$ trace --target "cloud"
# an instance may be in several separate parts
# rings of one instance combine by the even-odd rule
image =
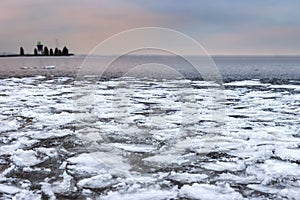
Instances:
[[[202,38],[200,36],[197,41],[202,41],[203,46],[207,48],[208,52],[214,52],[214,54],[232,54],[236,55],[251,54],[269,54],[273,55],[286,54],[299,54],[299,42],[300,28],[286,29],[282,29],[281,27],[265,28],[259,26],[254,27],[250,27],[247,29],[234,32],[226,33],[222,33],[216,34]]]
[[[187,1],[173,0],[156,1],[140,0],[130,0],[126,1],[116,0],[109,1],[99,0],[90,0],[86,1],[76,0],[67,0],[56,2],[49,0],[38,1],[34,0],[2,0],[0,10],[0,51],[16,51],[21,44],[29,50],[38,39],[51,46],[55,46],[57,37],[61,45],[67,44],[74,51],[80,53],[88,53],[95,45],[114,34],[127,29],[146,26],[157,26],[176,29],[196,39],[206,47],[211,54],[226,53],[253,54],[257,53],[270,54],[274,52],[284,53],[300,53],[299,25],[300,21],[300,2],[288,0],[282,1],[268,0],[264,1],[254,0],[250,1],[236,0],[229,1],[221,0],[217,2],[192,0]]]
[[[167,17],[158,14],[154,16],[146,10],[138,6],[128,4],[122,1],[110,1],[109,3],[105,1],[89,1],[86,3],[77,0],[69,1],[63,1],[58,4],[50,0],[46,1],[42,4],[32,0],[25,0],[22,5],[8,3],[3,7],[0,8],[0,13],[8,9],[8,12],[15,11],[13,15],[3,14],[1,25],[1,30],[0,37],[10,41],[12,45],[9,50],[17,49],[20,44],[30,49],[37,40],[41,40],[48,45],[54,45],[57,37],[62,45],[67,44],[76,52],[88,52],[96,45],[111,35],[127,29],[145,26],[153,26],[158,22],[169,24]]]

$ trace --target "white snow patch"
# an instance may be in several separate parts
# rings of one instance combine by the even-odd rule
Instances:
[[[220,186],[205,184],[201,184],[195,183],[192,185],[184,185],[180,190],[180,196],[184,198],[198,199],[207,200],[214,200],[218,199],[229,200],[234,200],[243,199],[242,195],[229,186],[229,184],[225,184],[224,186]]]
[[[288,199],[292,199],[294,200],[299,199],[300,195],[300,191],[299,187],[293,187],[295,188],[288,187],[283,189],[279,192],[279,195]]]
[[[290,89],[299,90],[300,88],[300,86],[298,85],[271,85],[270,88],[277,89]]]
[[[122,161],[122,157],[115,155],[110,154],[103,152],[95,152],[91,153],[84,153],[79,155],[75,157],[69,158],[68,161],[71,165],[68,166],[68,169],[80,174],[84,174],[86,175],[88,174],[93,175],[104,174],[109,173],[118,175],[123,174],[121,175],[126,175],[126,174],[130,168],[130,166]]]
[[[13,198],[15,200],[15,199],[18,200],[38,200],[42,199],[41,193],[40,195],[39,192],[37,192],[26,190],[21,190],[20,192],[16,194]]]
[[[84,179],[79,181],[77,185],[84,188],[99,189],[108,187],[116,183],[117,182],[112,180],[112,176],[109,174],[100,174],[102,175],[92,176],[94,177]]]
[[[168,177],[169,179],[177,181],[183,183],[190,183],[203,181],[205,179],[209,177],[208,175],[204,174],[197,174],[185,173],[187,172],[181,173],[171,172],[171,173]]]
[[[245,169],[246,167],[245,163],[243,161],[231,162],[222,162],[218,161],[215,163],[207,163],[200,167],[202,167],[209,170],[218,171],[233,171],[231,172],[241,171]]]
[[[136,193],[121,194],[117,192],[107,192],[109,193],[105,196],[100,196],[99,199],[104,200],[112,200],[110,199],[119,200],[130,200],[134,199],[143,200],[147,200],[170,199],[175,199],[177,196],[177,189],[173,188],[171,191],[159,189],[141,189],[137,191],[136,192]]]
[[[51,148],[39,147],[40,148],[35,148],[36,151],[40,153],[45,154],[50,157],[57,157],[58,155],[58,153],[56,149],[55,148]]]
[[[275,154],[277,156],[284,160],[296,161],[300,161],[300,149],[292,149],[282,148],[278,148],[280,149],[276,149]]]
[[[19,149],[15,151],[11,157],[12,161],[18,166],[33,166],[42,163],[44,160],[37,158],[36,153],[35,151],[31,150],[25,150]]]
[[[51,66],[44,66],[44,69],[53,69],[57,68],[53,65],[49,65]]]
[[[7,121],[3,120],[0,118],[1,121],[0,122],[0,133],[4,132],[13,131],[17,130],[18,129],[18,125],[17,121],[11,120],[13,121]]]
[[[227,86],[237,86],[239,87],[244,86],[242,87],[247,86],[268,86],[271,84],[264,84],[262,83],[258,80],[246,80],[242,81],[236,81],[228,83],[225,83],[222,85]]]
[[[74,181],[73,177],[67,174],[65,170],[62,176],[63,176],[63,180],[60,182],[56,182],[52,184],[51,188],[54,193],[63,193],[61,194],[67,193],[67,194],[71,192],[76,192],[77,190],[77,189],[73,183]]]
[[[29,135],[33,138],[37,139],[41,139],[56,138],[64,137],[68,135],[74,134],[71,131],[67,130],[54,130],[52,131],[41,131],[33,132]]]
[[[126,151],[132,152],[143,153],[147,153],[152,152],[156,150],[156,147],[154,147],[150,145],[134,144],[129,144],[115,143],[114,146],[118,148],[122,149]]]
[[[16,194],[16,193],[20,192],[20,189],[16,187],[2,184],[0,184],[0,193],[12,194]]]

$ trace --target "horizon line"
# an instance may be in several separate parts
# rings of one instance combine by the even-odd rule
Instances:
[[[202,56],[223,57],[234,57],[232,56],[239,57],[281,57],[300,57],[300,53],[298,54],[211,54],[205,55],[189,54],[177,55],[179,54],[174,54],[168,55],[170,54],[119,54],[92,54],[78,53],[72,52],[73,56],[125,56],[123,55],[132,56]],[[0,56],[19,55],[19,53],[7,52],[0,52]]]
[[[206,55],[188,54],[179,55],[175,54],[171,55],[165,54],[130,54],[127,56],[215,56],[225,56],[223,57],[230,56],[250,56],[248,57],[255,56],[290,56],[294,57],[295,56],[300,56],[300,54],[210,54]],[[74,53],[75,56],[122,56],[127,54],[119,54],[121,55],[115,54],[89,54],[77,53],[79,54]]]

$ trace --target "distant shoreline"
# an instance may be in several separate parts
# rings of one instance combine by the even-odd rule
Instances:
[[[74,54],[60,55],[41,55],[27,54],[23,55],[17,54],[9,54],[5,55],[0,55],[0,57],[50,57],[65,56],[74,56]]]

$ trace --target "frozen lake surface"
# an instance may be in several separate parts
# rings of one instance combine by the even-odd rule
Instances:
[[[87,80],[74,82],[73,78],[62,77],[50,78],[37,76],[31,77],[0,79],[0,199],[9,199],[13,197],[17,199],[87,199],[231,199],[300,199],[300,80],[288,80],[280,83],[255,79],[228,81],[224,84],[224,98],[214,99],[214,93],[217,87],[215,83],[202,81],[141,79],[125,78],[93,82]],[[217,115],[212,114],[217,110],[222,111]]]

